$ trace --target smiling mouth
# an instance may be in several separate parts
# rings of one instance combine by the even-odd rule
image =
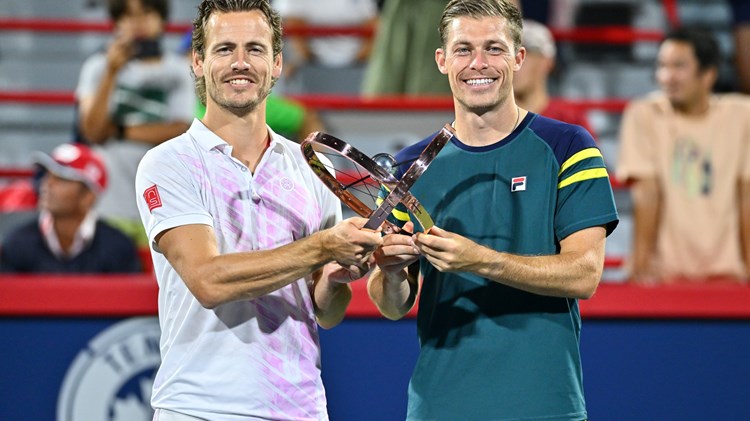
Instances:
[[[246,79],[233,79],[228,81],[228,82],[231,86],[240,87],[247,86],[251,84],[252,83],[250,80]]]
[[[495,82],[496,79],[490,78],[482,78],[478,79],[468,79],[464,81],[467,84],[471,86],[486,86],[491,84]]]

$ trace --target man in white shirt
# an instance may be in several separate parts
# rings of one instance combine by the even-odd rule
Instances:
[[[159,290],[162,363],[155,378],[152,400],[157,419],[254,420],[258,419],[327,420],[325,394],[320,375],[320,357],[317,323],[326,329],[340,323],[352,294],[348,283],[366,273],[371,253],[383,242],[379,232],[360,229],[367,220],[358,217],[341,221],[341,204],[313,174],[296,144],[272,132],[265,123],[265,100],[282,69],[280,18],[267,1],[203,0],[194,24],[192,67],[200,100],[207,105],[204,119],[194,121],[188,132],[150,150],[141,162],[136,179],[139,210],[151,244]]]

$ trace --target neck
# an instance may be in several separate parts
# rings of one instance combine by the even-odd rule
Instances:
[[[203,120],[204,125],[232,146],[232,156],[245,164],[253,173],[269,142],[269,133],[266,126],[265,109],[265,101],[256,107],[254,111],[242,116],[238,116],[215,107],[208,109]]]
[[[73,215],[59,216],[53,216],[53,228],[60,244],[61,249],[66,253],[69,252],[79,228],[84,220],[86,215]]]
[[[708,112],[710,105],[710,95],[706,95],[693,102],[677,104],[673,103],[672,106],[676,112],[685,116],[692,117],[702,116]]]
[[[525,115],[525,112],[516,105],[515,101],[509,99],[501,106],[497,109],[480,115],[466,110],[456,111],[456,121],[454,125],[458,138],[464,143],[471,146],[485,146],[493,144],[505,138],[513,132]]]

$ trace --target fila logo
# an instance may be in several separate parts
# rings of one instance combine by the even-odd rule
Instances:
[[[526,181],[527,177],[526,176],[522,176],[520,177],[513,177],[511,180],[511,192],[525,191],[526,189]]]
[[[162,202],[156,185],[153,185],[144,191],[143,196],[146,202],[150,212],[153,212],[153,210],[162,206]]]

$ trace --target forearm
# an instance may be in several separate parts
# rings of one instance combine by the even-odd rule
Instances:
[[[84,98],[79,105],[80,109],[79,121],[81,131],[84,137],[91,142],[99,144],[103,143],[113,135],[114,125],[109,115],[109,104],[111,94],[115,86],[116,74],[106,71],[94,95],[89,98]]]
[[[346,283],[339,283],[331,280],[331,275],[334,269],[337,265],[333,264],[329,264],[319,271],[319,276],[315,276],[315,282],[312,293],[316,316],[319,325],[324,328],[329,329],[337,325],[343,320],[347,306],[351,300],[352,294],[351,287]]]
[[[374,42],[373,41],[374,37],[361,37],[362,42],[360,50],[359,50],[356,58],[358,62],[367,62],[371,54]],[[371,30],[374,33],[376,29],[378,21],[378,17],[374,17],[364,24],[363,23],[363,28]]]
[[[392,320],[398,320],[407,314],[413,307],[415,303],[418,290],[418,263],[415,264],[396,273],[387,273],[377,268],[372,272],[368,280],[368,293],[372,302],[376,305],[383,316]]]
[[[275,249],[226,254],[213,253],[204,261],[185,262],[167,257],[172,261],[193,294],[204,307],[211,308],[224,303],[242,300],[250,300],[270,293],[286,286],[320,269],[331,257],[324,247],[321,232]]]
[[[124,133],[124,137],[129,140],[136,141],[152,145],[156,145],[180,135],[186,131],[189,127],[188,122],[174,122],[150,123],[141,125],[125,127]]]
[[[740,190],[740,216],[741,236],[741,240],[744,263],[750,277],[750,182],[742,182]]]
[[[634,227],[633,238],[632,275],[637,277],[655,275],[651,273],[651,262],[655,252],[659,222],[660,204],[657,183],[653,180],[638,181],[632,186]]]
[[[307,40],[307,36],[300,36],[297,35],[288,37],[294,52],[299,60],[299,65],[312,60],[312,52]],[[285,27],[303,30],[309,26],[303,18],[293,17],[284,18]]]
[[[576,251],[544,256],[524,256],[498,252],[485,247],[479,246],[476,252],[477,260],[475,264],[468,267],[468,271],[496,282],[515,288],[540,295],[570,298],[589,299],[594,293],[602,276],[604,256],[602,243],[601,249],[593,249],[586,251]]]

